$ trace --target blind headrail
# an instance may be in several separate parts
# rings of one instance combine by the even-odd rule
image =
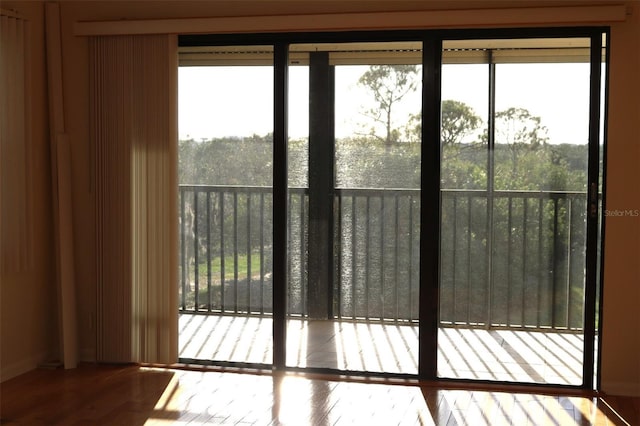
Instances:
[[[190,18],[102,21],[79,21],[74,23],[74,35],[79,36],[162,34],[199,34],[214,33],[218,34],[247,33],[272,33],[313,31],[423,29],[498,26],[610,24],[609,23],[626,21],[626,9],[624,5],[601,5],[591,6],[528,7],[454,10],[427,10],[384,12],[308,14],[287,15]]]

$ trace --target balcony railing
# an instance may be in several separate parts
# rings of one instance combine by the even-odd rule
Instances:
[[[582,330],[583,303],[586,194],[581,192],[441,190],[442,214],[440,242],[440,321],[442,325],[492,328],[499,327],[545,329]],[[270,315],[272,311],[272,188],[220,186],[180,185],[180,308],[181,312],[256,315]],[[419,293],[420,191],[411,189],[336,189],[334,206],[334,268],[330,316],[341,319],[417,322]],[[290,189],[288,210],[288,316],[307,317],[309,271],[307,267],[308,215],[308,194],[306,189]]]

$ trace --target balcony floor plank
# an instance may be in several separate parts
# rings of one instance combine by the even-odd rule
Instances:
[[[454,328],[439,329],[439,343],[438,364],[440,377],[567,385],[581,385],[583,335],[574,333],[566,333],[499,329],[493,330]],[[287,366],[327,368],[345,370],[416,374],[418,369],[418,326],[373,322],[331,321],[310,321],[291,318],[288,322]],[[272,320],[268,317],[257,317],[181,314],[179,356],[183,358],[268,364],[272,363]]]

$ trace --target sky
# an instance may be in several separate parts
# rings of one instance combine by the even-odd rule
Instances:
[[[179,67],[179,135],[181,139],[191,138],[198,140],[211,137],[264,135],[271,132],[273,127],[273,68],[263,66],[219,67]],[[496,69],[496,111],[512,107],[527,108],[533,115],[542,117],[542,124],[547,127],[551,143],[587,144],[588,135],[589,65],[584,63],[567,64],[497,64]],[[363,110],[372,106],[372,94],[356,83],[366,66],[337,66],[336,71],[336,137],[351,136],[364,121]],[[442,99],[453,99],[469,104],[486,123],[488,108],[488,66],[483,64],[443,65],[442,80]],[[289,136],[293,138],[305,137],[308,133],[308,67],[294,66],[289,68]],[[416,93],[406,100],[405,114],[420,112],[420,95]]]

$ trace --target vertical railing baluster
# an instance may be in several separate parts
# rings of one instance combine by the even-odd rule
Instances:
[[[352,311],[352,319],[355,320],[357,312],[356,311],[356,287],[357,275],[356,248],[357,244],[356,237],[356,197],[352,195],[351,199],[351,203],[352,207],[351,212],[351,229],[352,251],[351,258],[352,262],[351,269],[351,291],[352,295],[351,299]]]
[[[186,309],[186,293],[187,275],[187,271],[186,240],[185,242],[186,229],[185,218],[186,220],[185,211],[185,188],[180,188],[180,210],[181,224],[180,222],[181,230],[180,236],[181,242],[181,308],[184,312]]]
[[[199,214],[198,207],[198,191],[197,188],[194,192],[194,240],[193,244],[194,248],[194,279],[195,283],[194,285],[195,289],[194,304],[194,311],[197,312],[199,311],[199,247],[199,235],[198,218]]]
[[[302,305],[301,314],[303,317],[307,317],[308,313],[307,288],[308,282],[305,278],[305,267],[306,263],[305,258],[305,211],[306,213],[305,204],[305,193],[303,190],[300,194],[300,259],[300,281],[301,299]]]
[[[385,282],[386,284],[384,263],[385,259],[384,253],[385,253],[384,247],[385,247],[384,229],[385,219],[385,196],[381,194],[380,199],[380,291],[381,295],[380,300],[380,320],[383,321],[384,317],[386,301],[386,294]]]
[[[507,230],[507,259],[506,263],[507,271],[507,297],[506,306],[507,310],[506,315],[506,325],[509,326],[511,325],[511,305],[512,291],[511,268],[512,237],[512,205],[513,199],[511,193],[508,197],[508,207]]]
[[[558,240],[557,236],[558,228],[558,198],[554,198],[553,201],[554,206],[553,225],[553,239],[552,262],[553,266],[551,272],[552,293],[551,295],[552,299],[551,303],[552,323],[552,328],[557,328],[556,313],[556,292],[557,288],[556,281],[558,265],[557,253],[559,252],[558,247]]]
[[[414,287],[413,280],[413,258],[414,254],[413,245],[413,226],[414,228],[413,219],[413,196],[410,195],[409,198],[409,290],[408,294],[409,312],[409,320],[414,320],[413,305],[413,296],[412,296]]]
[[[249,191],[246,195],[247,199],[246,203],[247,225],[247,239],[246,241],[247,245],[246,249],[247,257],[247,313],[251,313],[251,295],[252,273],[252,262],[251,239],[251,194]]]
[[[471,299],[471,234],[472,236],[471,227],[471,207],[472,199],[470,194],[467,197],[467,269],[467,280],[466,287],[467,301],[466,324],[469,325],[470,323]]]
[[[369,284],[370,280],[369,261],[370,233],[370,196],[366,196],[366,216],[365,239],[365,287],[364,291],[365,305],[365,317],[368,321],[369,317]]]
[[[394,311],[394,318],[397,323],[400,315],[399,306],[399,244],[400,240],[399,235],[400,235],[399,218],[399,196],[396,192],[394,195],[394,220],[395,218],[394,229],[395,240],[394,249],[394,298],[395,302]]]
[[[537,327],[541,327],[541,308],[543,285],[543,273],[542,260],[543,238],[543,217],[544,205],[543,198],[540,196],[538,204],[538,257],[537,268],[538,272],[537,289]]]
[[[238,193],[234,189],[233,194],[233,237],[233,248],[234,270],[234,282],[233,286],[234,290],[234,312],[238,314],[238,303],[239,305],[238,297]]]
[[[224,204],[225,193],[221,190],[219,193],[220,228],[220,269],[221,291],[221,312],[225,312],[226,307],[225,300],[225,242],[225,234],[224,225],[225,211]]]
[[[211,313],[211,307],[212,293],[211,286],[212,286],[211,253],[211,191],[208,189],[206,193],[206,236],[206,242],[207,246],[206,250],[207,256],[207,311]]]
[[[490,184],[490,186],[486,193],[486,217],[485,221],[486,241],[485,255],[486,275],[485,300],[485,312],[484,316],[485,320],[485,329],[490,329],[493,323],[493,310],[494,278],[494,259],[493,255],[494,249],[494,239],[495,235],[494,230],[494,199],[495,195]],[[490,163],[492,157],[490,155]]]
[[[525,301],[526,295],[525,291],[527,279],[526,273],[527,259],[527,242],[528,210],[528,199],[525,197],[522,198],[523,204],[523,247],[522,251],[523,255],[522,260],[522,279],[521,302],[521,327],[525,327],[525,313],[526,305]]]
[[[343,315],[342,309],[343,305],[343,297],[342,278],[343,262],[342,237],[343,222],[342,215],[343,210],[342,201],[342,195],[339,193],[333,198],[337,204],[337,214],[334,213],[334,217],[337,222],[336,225],[336,230],[334,233],[334,251],[338,260],[337,269],[334,273],[335,280],[334,285],[334,300],[336,304],[336,309],[333,314],[339,319],[342,319]]]
[[[457,206],[458,198],[455,194],[453,197],[453,222],[452,245],[452,320],[453,324],[457,324],[457,282],[456,266],[457,256],[457,219],[458,213]]]
[[[260,314],[265,314],[264,303],[264,279],[265,275],[264,270],[264,217],[264,194],[262,191],[260,194],[260,204],[259,227],[259,237],[260,241],[259,246],[260,268]]]
[[[287,294],[287,310],[286,314],[287,316],[291,315],[294,311],[292,308],[293,294],[293,283],[291,278],[292,276],[292,263],[289,258],[287,261],[287,280],[286,284]],[[287,198],[288,210],[289,214],[287,216],[287,248],[289,252],[291,252],[292,230],[292,223],[293,215],[291,214],[293,205],[292,198],[291,194],[289,192]],[[302,306],[302,299],[300,302]]]
[[[572,303],[571,280],[572,258],[571,254],[572,240],[572,227],[573,219],[572,198],[568,196],[565,199],[565,203],[567,210],[567,223],[565,227],[567,234],[567,265],[566,269],[567,273],[566,286],[567,288],[566,293],[566,319],[567,329],[571,329],[571,315]]]

